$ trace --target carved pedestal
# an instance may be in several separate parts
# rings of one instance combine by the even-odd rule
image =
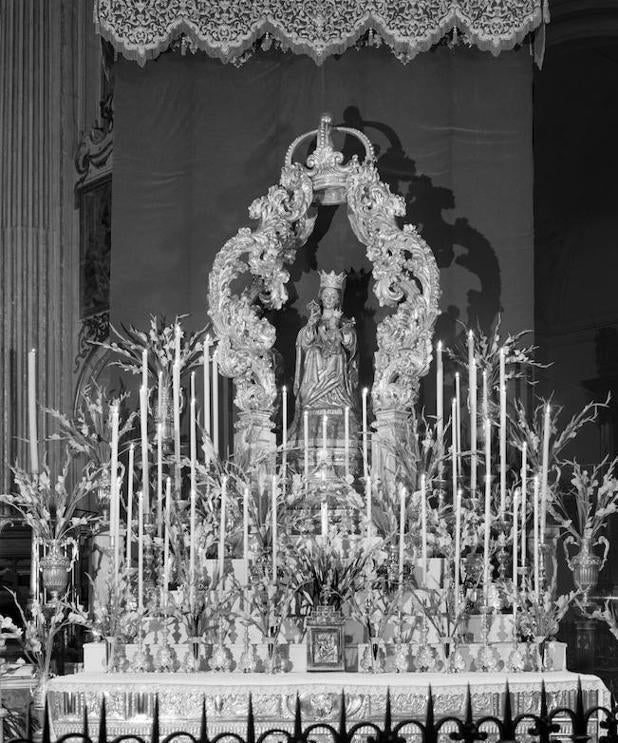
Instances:
[[[411,453],[407,450],[409,446],[409,438],[407,434],[409,415],[407,410],[388,409],[390,410],[377,410],[375,414],[375,431],[372,442],[371,453],[372,470],[384,483],[393,482],[397,473],[398,463],[404,458],[410,461]]]
[[[265,453],[270,455],[274,458],[276,450],[276,438],[269,412],[265,411],[240,411],[235,426],[234,448],[237,461],[243,461],[254,462],[263,457]]]

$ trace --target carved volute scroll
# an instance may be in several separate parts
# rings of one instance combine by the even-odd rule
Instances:
[[[378,325],[374,380],[372,395],[376,416],[394,411],[405,417],[413,409],[421,377],[427,373],[432,357],[432,333],[438,312],[439,274],[433,253],[412,225],[399,226],[395,219],[405,214],[404,201],[380,181],[371,144],[365,135],[353,129],[338,127],[334,129],[358,137],[365,147],[365,159],[361,164],[355,155],[347,164],[343,164],[343,154],[334,149],[331,134],[333,128],[329,116],[323,115],[319,129],[298,137],[288,149],[280,183],[250,206],[250,216],[260,222],[255,230],[243,228],[225,244],[216,257],[210,277],[209,305],[215,333],[219,341],[218,358],[221,373],[236,380],[235,404],[245,419],[239,429],[253,427],[250,437],[256,438],[255,427],[270,431],[270,421],[277,395],[272,357],[276,329],[261,315],[261,308],[280,309],[287,300],[286,284],[290,277],[285,267],[293,261],[297,248],[306,243],[316,216],[308,211],[312,203],[332,204],[346,203],[352,230],[367,249],[367,255],[373,266],[374,292],[381,304],[395,310]],[[293,163],[294,152],[300,143],[312,136],[317,136],[316,147],[304,165]],[[244,289],[238,293],[231,289],[244,279]]]
[[[293,261],[297,247],[306,241],[313,227],[313,219],[307,213],[313,199],[313,191],[310,179],[299,166],[283,167],[279,186],[271,187],[266,195],[254,201],[249,208],[250,217],[260,221],[256,229],[242,228],[223,247],[216,256],[209,280],[209,307],[215,333],[219,341],[217,356],[220,373],[235,380],[235,404],[241,412],[272,413],[276,395],[272,350],[275,339],[275,329],[261,314],[261,308],[280,309],[287,299],[286,284],[290,276],[284,267]],[[244,280],[245,287],[239,294],[232,291],[232,284]]]
[[[418,393],[420,378],[427,373],[432,359],[432,339],[440,295],[439,272],[432,251],[411,223],[399,228],[395,218],[405,216],[405,202],[400,196],[392,194],[388,186],[381,181],[374,163],[365,161],[350,178],[347,191],[348,213],[351,225],[357,237],[367,248],[367,256],[373,265],[374,292],[381,306],[396,307],[395,312],[387,317],[378,325],[372,398],[375,411],[396,409],[406,411],[412,409]]]

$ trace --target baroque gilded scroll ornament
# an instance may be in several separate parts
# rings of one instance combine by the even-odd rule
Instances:
[[[357,237],[367,248],[367,255],[373,266],[374,292],[381,306],[396,307],[395,312],[382,320],[377,329],[377,346],[372,394],[374,410],[411,410],[416,400],[420,379],[428,371],[432,357],[432,334],[437,315],[440,293],[438,268],[432,251],[413,225],[409,224],[399,227],[396,218],[405,216],[405,202],[400,196],[392,194],[388,185],[381,181],[374,162],[367,160],[358,166],[349,181],[347,192],[348,213],[351,225]]]
[[[266,0],[214,2],[198,0],[95,0],[94,19],[97,30],[124,57],[135,60],[141,65],[163,52],[181,35],[186,42],[182,47],[202,51],[225,62],[243,63],[259,40],[266,49],[274,42],[284,50],[307,55],[320,65],[329,56],[341,53],[365,40],[370,44],[385,43],[402,62],[408,62],[421,52],[426,51],[455,29],[467,43],[495,54],[512,49],[549,18],[546,0],[446,0],[427,2],[408,0],[392,3],[381,0]]]
[[[367,255],[373,266],[374,292],[381,304],[395,310],[378,324],[374,382],[372,392],[375,412],[406,416],[413,409],[421,377],[427,373],[431,360],[433,327],[438,313],[439,275],[433,253],[412,225],[399,226],[396,218],[405,215],[404,201],[379,179],[371,144],[364,134],[348,128],[333,127],[330,116],[323,115],[318,129],[297,138],[288,149],[280,183],[250,205],[249,215],[259,223],[256,229],[241,228],[217,254],[210,277],[209,302],[214,331],[219,343],[217,353],[220,372],[236,381],[235,405],[245,417],[239,429],[249,443],[259,440],[265,443],[264,434],[272,429],[270,419],[277,395],[272,350],[275,340],[275,329],[263,315],[263,309],[279,310],[287,300],[288,265],[293,261],[296,249],[305,243],[313,227],[316,210],[308,211],[314,203],[338,204],[346,202],[351,225],[358,239],[366,246]],[[357,137],[365,146],[365,160],[361,163],[355,155],[344,165],[342,153],[335,149],[332,139],[333,130]],[[316,136],[316,146],[304,165],[293,162],[294,150],[309,136]],[[393,430],[394,421],[384,419],[381,425]],[[239,292],[232,287],[244,286]]]
[[[275,329],[262,314],[262,308],[279,310],[287,300],[286,284],[290,276],[284,267],[293,261],[297,247],[306,241],[312,229],[314,218],[307,214],[313,198],[312,181],[297,164],[282,168],[280,185],[271,187],[266,195],[253,201],[249,210],[250,218],[260,221],[256,229],[242,228],[223,247],[216,256],[209,281],[209,307],[215,333],[219,341],[217,356],[220,372],[236,381],[235,403],[241,412],[271,412],[277,395],[271,349],[275,341]],[[240,279],[246,286],[237,294],[232,288],[232,284]]]

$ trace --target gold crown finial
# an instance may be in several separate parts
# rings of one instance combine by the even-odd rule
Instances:
[[[328,273],[324,271],[320,271],[320,289],[324,289],[328,288],[337,290],[343,292],[346,276],[345,272],[338,274],[333,271]]]
[[[321,117],[317,135],[317,148],[322,149],[334,150],[334,146],[331,133],[332,129],[332,116],[328,113],[323,113]]]
[[[365,134],[355,129],[343,126],[333,126],[333,119],[330,113],[322,113],[318,128],[297,137],[290,146],[286,155],[286,165],[291,165],[293,161],[293,155],[299,144],[308,138],[316,137],[316,147],[308,156],[304,168],[305,172],[312,180],[315,202],[332,205],[345,203],[348,179],[358,166],[356,155],[345,165],[343,153],[335,149],[332,136],[334,131],[358,138],[365,147],[365,160],[374,161],[373,147]]]

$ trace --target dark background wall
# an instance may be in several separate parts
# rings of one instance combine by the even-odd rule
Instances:
[[[555,391],[556,400],[565,405],[565,417],[590,400],[603,398],[606,392],[616,388],[618,369],[618,294],[616,288],[618,269],[617,237],[618,233],[618,149],[615,144],[618,127],[618,102],[614,93],[618,64],[618,41],[572,42],[549,48],[543,69],[535,74],[534,86],[535,234],[535,312],[536,338],[543,357],[554,365],[540,376],[543,392]],[[609,430],[601,441],[599,428],[592,426],[578,442],[575,452],[581,461],[598,461],[601,448],[610,451],[615,444]]]

